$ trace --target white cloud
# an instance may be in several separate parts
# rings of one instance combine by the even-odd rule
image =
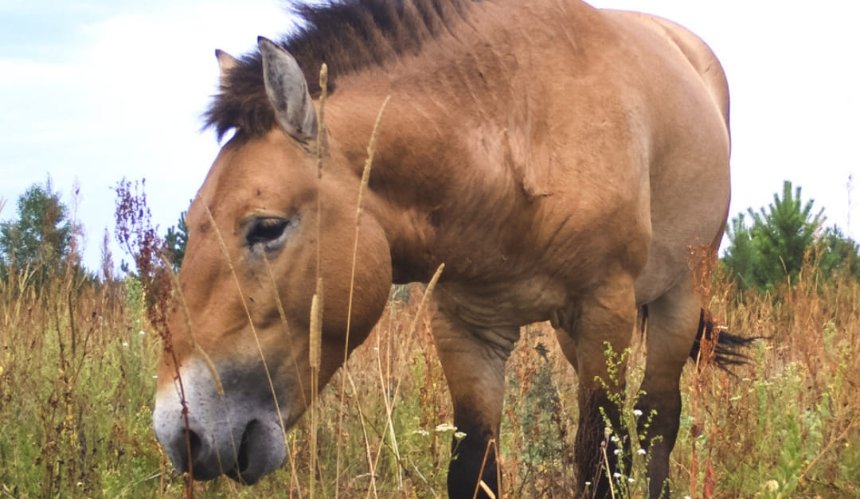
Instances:
[[[0,187],[0,196],[14,204],[14,199],[30,184],[44,181],[49,171],[57,188],[70,188],[76,180],[81,186],[82,203],[77,213],[89,232],[85,261],[91,267],[97,267],[102,229],[113,224],[114,195],[111,188],[123,175],[131,179],[146,177],[148,196],[155,220],[163,229],[173,223],[195,193],[218,149],[213,134],[200,134],[200,116],[216,88],[218,73],[214,50],[220,47],[239,55],[255,46],[257,34],[275,38],[291,27],[288,16],[277,2],[197,2],[189,4],[167,3],[152,9],[123,12],[103,20],[77,26],[80,37],[77,46],[61,48],[69,54],[60,63],[37,59],[16,59],[0,53],[0,105],[5,121],[0,134],[0,160],[4,181]],[[14,214],[9,205],[1,215],[8,218]]]
[[[218,148],[212,133],[199,134],[200,116],[216,87],[218,72],[213,50],[219,47],[237,56],[255,46],[257,34],[274,38],[291,27],[280,0],[238,1],[192,1],[119,2],[100,7],[92,2],[63,3],[75,40],[38,38],[38,49],[0,53],[0,195],[10,202],[0,216],[12,217],[15,198],[30,184],[43,181],[50,171],[57,189],[70,188],[78,178],[83,202],[78,211],[90,234],[86,263],[96,268],[102,229],[112,224],[114,196],[111,187],[120,177],[148,177],[148,192],[155,219],[163,228],[172,225],[203,179]],[[860,79],[856,56],[860,33],[854,26],[860,15],[860,4],[833,0],[820,1],[814,8],[800,2],[759,2],[664,0],[594,0],[598,5],[645,10],[679,21],[701,35],[716,51],[726,68],[732,88],[734,144],[732,213],[768,203],[784,178],[795,180],[819,206],[826,206],[831,222],[844,224],[848,216],[847,176],[860,170],[860,149],[855,146],[860,133]],[[46,2],[5,0],[0,13],[55,8]],[[855,226],[860,218],[860,202],[853,202]],[[86,21],[76,22],[75,12],[86,12]]]
[[[0,58],[0,74],[4,75],[0,80],[0,91],[16,91],[44,85],[49,81],[57,80],[61,81],[71,69],[64,65],[28,60],[18,60],[11,58]]]

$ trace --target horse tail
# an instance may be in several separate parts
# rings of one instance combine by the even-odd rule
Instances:
[[[698,361],[701,355],[706,358],[712,358],[718,367],[728,371],[730,367],[749,363],[751,358],[746,354],[742,350],[753,342],[763,338],[759,336],[745,337],[730,333],[722,327],[717,327],[703,308],[700,313],[700,318],[696,338],[690,352],[690,356],[694,361]]]

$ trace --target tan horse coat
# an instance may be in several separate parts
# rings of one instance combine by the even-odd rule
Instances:
[[[450,496],[471,497],[479,479],[498,489],[494,459],[478,474],[488,441],[498,438],[504,385],[504,365],[525,323],[550,320],[580,380],[580,428],[576,437],[579,482],[592,481],[599,496],[607,492],[606,471],[599,471],[598,453],[603,434],[599,406],[618,419],[596,377],[605,375],[605,342],[618,353],[629,344],[638,308],[648,305],[647,369],[639,408],[657,413],[648,435],[662,437],[651,450],[651,492],[655,497],[663,488],[680,412],[679,377],[696,335],[702,303],[695,290],[693,270],[702,258],[712,258],[722,234],[729,202],[728,91],[720,65],[706,45],[682,27],[647,15],[596,10],[578,1],[537,0],[526,2],[450,2],[450,12],[438,14],[444,25],[410,52],[340,74],[326,108],[328,154],[321,179],[316,175],[316,118],[303,76],[314,69],[300,68],[285,50],[263,39],[261,46],[268,109],[232,73],[254,65],[222,54],[224,107],[232,99],[264,112],[236,117],[215,108],[213,122],[219,129],[238,128],[236,135],[221,151],[189,213],[190,240],[180,278],[195,339],[178,309],[171,327],[191,417],[186,431],[175,383],[177,368],[167,355],[161,369],[155,423],[157,434],[178,468],[209,479],[223,472],[252,483],[284,458],[278,418],[259,358],[264,351],[284,424],[289,426],[303,413],[309,396],[307,321],[316,272],[317,222],[321,221],[321,264],[326,304],[321,382],[325,383],[341,363],[358,184],[374,119],[385,96],[392,96],[380,130],[378,150],[360,229],[359,260],[350,342],[353,347],[365,338],[382,311],[391,282],[426,281],[441,262],[447,266],[435,295],[434,336],[455,406],[455,424],[468,434],[448,475]],[[199,349],[207,351],[224,383],[226,397],[220,400]],[[258,350],[248,323],[249,314],[261,343]],[[283,333],[279,300],[291,330]]]

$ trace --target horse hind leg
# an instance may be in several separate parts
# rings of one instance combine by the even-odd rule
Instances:
[[[646,369],[641,389],[643,393],[636,404],[636,408],[643,413],[638,417],[638,430],[643,446],[648,452],[649,497],[669,497],[669,457],[677,437],[681,410],[680,377],[696,337],[697,327],[701,311],[701,302],[693,287],[692,277],[689,277],[662,296],[648,305],[646,345]]]

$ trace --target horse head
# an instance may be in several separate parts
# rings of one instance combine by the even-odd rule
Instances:
[[[222,473],[249,484],[281,465],[286,455],[285,432],[310,404],[313,378],[321,389],[353,349],[368,335],[384,308],[392,282],[389,246],[384,231],[371,214],[357,215],[357,201],[361,179],[344,162],[333,140],[322,151],[318,139],[319,122],[305,79],[293,56],[269,40],[259,39],[265,88],[276,125],[256,136],[240,129],[222,148],[187,215],[189,239],[169,320],[170,343],[160,363],[154,421],[157,436],[178,471],[190,472],[195,479],[213,479]],[[318,372],[312,378],[311,339],[310,329],[313,295],[322,305]],[[222,78],[234,68],[235,59],[219,51]],[[324,154],[326,172],[320,176],[319,161]]]

